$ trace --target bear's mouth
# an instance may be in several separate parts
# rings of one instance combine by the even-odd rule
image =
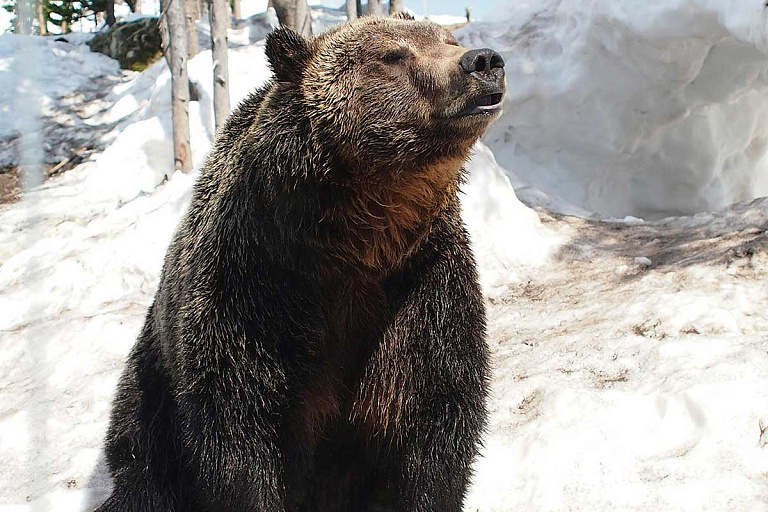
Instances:
[[[504,93],[502,92],[493,92],[495,93],[486,94],[476,97],[467,107],[462,113],[462,115],[473,115],[492,114],[502,110]]]

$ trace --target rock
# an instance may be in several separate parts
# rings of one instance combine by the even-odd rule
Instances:
[[[95,35],[92,40],[87,43],[93,51],[102,53],[119,61],[121,68],[137,71],[142,71],[162,56],[161,45],[161,35],[157,17],[144,17],[126,22],[118,22],[112,27]]]
[[[650,267],[652,264],[652,260],[646,257],[638,257],[634,258],[635,265],[636,264],[643,267]]]

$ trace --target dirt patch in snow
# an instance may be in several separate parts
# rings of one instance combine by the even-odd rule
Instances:
[[[530,329],[519,330],[524,342],[566,336],[576,332],[583,336],[591,330],[604,333],[608,326],[627,324],[626,309],[662,291],[708,293],[714,298],[726,287],[749,286],[768,278],[768,198],[735,205],[725,212],[669,219],[652,223],[610,222],[564,216],[543,211],[538,212],[543,224],[553,230],[565,233],[569,240],[556,253],[548,266],[530,270],[522,282],[514,285],[505,293],[491,299],[491,316],[498,312],[508,319],[508,308],[517,309],[515,315],[531,321]],[[645,318],[622,328],[625,332],[647,337],[664,337],[661,319]],[[690,325],[673,335],[694,334],[701,331],[694,325]],[[573,321],[563,322],[554,312],[572,315]],[[624,377],[608,376],[607,380],[623,381]]]

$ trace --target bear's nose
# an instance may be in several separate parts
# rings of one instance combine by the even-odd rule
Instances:
[[[489,73],[495,69],[504,67],[504,60],[500,54],[488,48],[467,51],[460,59],[460,66],[467,74],[478,73]]]

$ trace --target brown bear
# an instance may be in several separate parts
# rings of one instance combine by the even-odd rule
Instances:
[[[114,482],[114,492],[98,510],[109,512],[460,511],[485,423],[489,368],[483,303],[457,193],[471,148],[500,110],[505,84],[502,57],[488,49],[467,51],[439,25],[400,18],[363,18],[308,40],[288,30],[275,30],[266,41],[266,54],[274,72],[273,81],[251,95],[234,111],[215,143],[195,187],[192,202],[168,250],[158,291],[120,381],[106,440],[106,456]]]

